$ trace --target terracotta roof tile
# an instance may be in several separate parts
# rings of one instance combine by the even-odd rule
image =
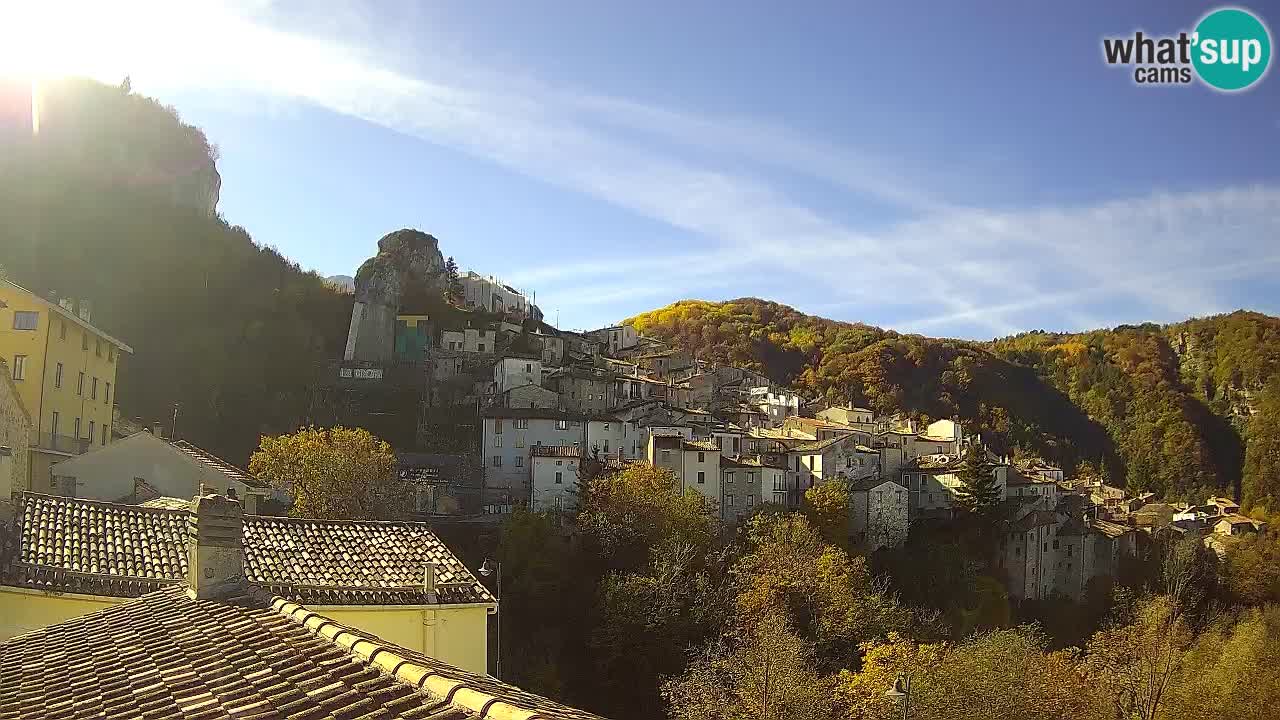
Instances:
[[[209,467],[230,478],[241,482],[249,486],[263,489],[268,488],[268,484],[251,475],[247,472],[196,446],[186,441],[171,441],[170,443],[175,449],[202,464]]]
[[[495,602],[491,594],[423,522],[342,521],[248,516],[244,517],[245,577],[275,593],[315,604],[406,604]],[[4,583],[76,592],[133,597],[185,578],[187,566],[186,533],[189,510],[151,508],[23,493],[16,519],[17,551],[4,572]],[[433,602],[422,587],[427,562],[435,563],[436,598]]]
[[[354,718],[459,720],[486,717],[558,720],[596,720],[598,716],[560,704],[483,675],[471,673],[344,626],[296,604],[255,589],[225,600],[192,600],[183,587],[169,587],[104,610],[37,630],[0,643],[0,718],[42,719],[77,717],[146,718],[161,720],[238,717],[303,718]]]

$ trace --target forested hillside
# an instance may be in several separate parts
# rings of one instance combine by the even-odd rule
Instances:
[[[930,418],[957,416],[976,424],[1000,450],[1038,455],[1082,473],[1103,472],[1111,481],[1176,497],[1241,488],[1245,501],[1275,506],[1280,458],[1280,380],[1274,370],[1280,359],[1280,319],[1245,311],[1166,326],[1142,325],[1083,333],[1027,333],[988,343],[929,338],[810,316],[776,303],[747,298],[720,303],[687,300],[629,319],[643,333],[663,338],[704,358],[750,366],[813,397],[864,404],[883,412],[904,411]]]
[[[0,156],[0,260],[9,278],[40,294],[88,300],[95,324],[130,344],[136,352],[121,363],[117,399],[125,416],[170,422],[177,401],[179,434],[236,462],[244,462],[262,432],[291,432],[305,416],[311,374],[322,360],[338,355],[345,339],[351,299],[269,248],[256,244],[247,232],[212,215],[201,194],[216,188],[215,151],[198,129],[183,124],[173,111],[126,89],[73,80],[46,111],[39,136],[22,136]],[[190,191],[174,195],[186,177]]]

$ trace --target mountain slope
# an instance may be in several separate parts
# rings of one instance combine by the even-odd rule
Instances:
[[[1280,460],[1262,450],[1280,421],[1268,408],[1280,405],[1280,388],[1273,403],[1251,401],[1277,382],[1275,370],[1280,353],[1280,319],[1244,312],[1164,326],[1148,325],[1082,333],[1028,333],[988,343],[930,338],[806,315],[784,305],[752,298],[724,302],[682,301],[627,320],[643,332],[666,340],[703,358],[753,367],[809,395],[837,402],[850,401],[886,412],[901,410],[931,418],[956,416],[975,424],[999,450],[1035,454],[1081,472],[1103,472],[1111,481],[1176,497],[1239,489],[1243,477],[1245,498],[1264,503],[1275,497],[1274,479]],[[1246,438],[1254,438],[1253,449],[1246,463]]]

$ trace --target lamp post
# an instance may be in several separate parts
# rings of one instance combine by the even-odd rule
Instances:
[[[496,651],[495,670],[495,677],[501,680],[501,609],[500,605],[502,592],[501,585],[501,563],[487,558],[479,569],[480,574],[485,577],[494,574],[496,583],[496,592],[495,596],[498,606],[495,613],[495,623],[496,627],[495,638]]]
[[[899,675],[890,689],[886,691],[885,695],[898,701],[902,709],[902,716],[903,720],[909,720],[911,693],[911,679],[909,675]]]

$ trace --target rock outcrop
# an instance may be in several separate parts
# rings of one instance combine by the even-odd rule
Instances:
[[[405,298],[442,297],[447,287],[443,257],[438,248],[438,240],[430,235],[417,230],[403,229],[387,234],[378,241],[378,254],[362,263],[355,277],[355,298],[345,355],[346,360],[382,363],[393,358],[395,319]]]

